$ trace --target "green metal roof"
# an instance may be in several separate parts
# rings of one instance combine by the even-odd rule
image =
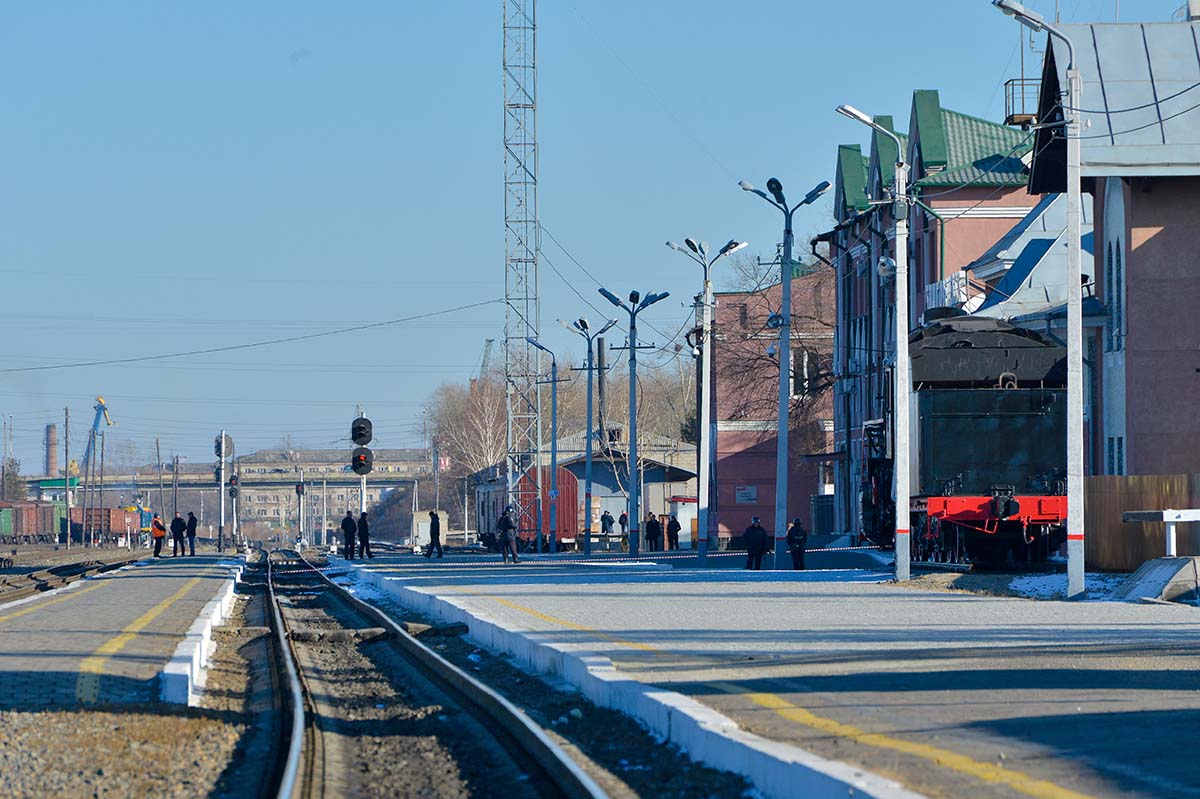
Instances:
[[[946,166],[951,161],[938,90],[914,90],[910,130],[917,136],[921,152],[921,157],[927,171],[938,169]]]
[[[894,170],[888,167],[895,164],[898,156],[896,143],[888,136],[873,132],[872,137],[872,147],[875,152],[881,171],[881,182],[884,187],[891,187],[894,183]],[[873,118],[876,123],[887,130],[896,133],[906,151],[908,143],[907,135],[897,132],[894,125],[893,117],[889,115],[878,115]]]
[[[861,147],[855,143],[854,145],[839,145],[837,171],[838,188],[845,210],[862,210],[869,207],[866,195],[866,159],[862,156]]]
[[[1026,133],[1004,125],[943,108],[940,114],[948,160],[946,168],[933,174],[928,174],[914,184],[918,187],[935,186],[956,186],[967,184],[978,186],[1024,186],[1029,175],[1021,157],[1032,148]],[[922,137],[923,153],[925,141]]]

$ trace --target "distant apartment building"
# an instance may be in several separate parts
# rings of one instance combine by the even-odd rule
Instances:
[[[767,325],[768,317],[779,309],[783,290],[778,283],[759,290],[717,293],[714,323],[714,395],[716,430],[716,488],[714,500],[718,535],[724,545],[740,537],[754,515],[773,533],[776,499],[777,428],[779,364],[777,352],[778,332]],[[833,483],[831,465],[825,461],[832,444],[833,419],[831,402],[835,275],[827,266],[794,266],[792,285],[792,337],[787,518],[801,517],[807,527],[824,531],[825,505],[832,502]]]

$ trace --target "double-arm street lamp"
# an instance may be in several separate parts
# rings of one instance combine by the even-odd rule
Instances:
[[[1076,50],[1071,40],[1058,28],[1046,22],[1043,17],[1012,0],[993,0],[993,5],[1034,32],[1045,31],[1065,44],[1068,51],[1066,103],[1063,109],[1067,156],[1066,170],[1067,216],[1067,389],[1068,401],[1067,424],[1067,492],[1068,598],[1082,598],[1085,594],[1084,563],[1083,432],[1083,361],[1081,253],[1081,187],[1080,112],[1082,81],[1075,57]]]
[[[569,324],[559,318],[558,322],[566,329],[581,336],[586,341],[587,351],[586,369],[587,373],[587,398],[586,403],[587,425],[585,449],[585,490],[584,555],[591,555],[592,515],[592,484],[593,440],[596,434],[592,424],[593,416],[593,379],[594,367],[593,362],[594,342],[597,337],[601,336],[616,324],[617,319],[609,319],[599,331],[592,332],[586,318],[581,317]]]
[[[549,497],[550,501],[549,518],[550,536],[549,551],[553,553],[557,552],[557,510],[559,494],[557,480],[558,461],[557,456],[557,413],[558,409],[557,396],[557,363],[555,354],[532,337],[525,337],[528,343],[539,350],[548,354],[551,359],[551,453]],[[536,544],[538,553],[542,551],[543,544],[540,532]],[[540,453],[537,467],[540,472]],[[537,484],[542,485],[539,473]],[[538,526],[539,532],[541,528],[540,522]]]
[[[631,556],[638,556],[638,536],[640,528],[639,497],[640,482],[638,478],[637,439],[637,396],[636,375],[637,333],[636,322],[638,314],[650,306],[668,297],[668,292],[652,293],[643,298],[638,291],[630,292],[628,305],[605,288],[600,288],[598,292],[614,305],[626,311],[630,316],[629,333],[629,408],[628,447],[628,471],[630,487],[629,516],[630,525],[629,540],[629,551]]]
[[[776,484],[775,500],[774,559],[776,565],[782,564],[786,545],[789,456],[789,408],[791,392],[791,296],[793,232],[793,215],[799,208],[810,204],[820,197],[831,185],[825,180],[816,186],[796,205],[790,207],[784,195],[781,181],[772,177],[767,183],[768,194],[744,180],[738,183],[742,189],[758,195],[783,213],[785,221],[781,273],[781,304],[779,313],[771,315],[768,324],[779,329],[780,341],[778,349],[779,367]]]
[[[908,232],[908,172],[903,144],[897,135],[877,123],[865,113],[849,105],[841,105],[836,108],[838,113],[859,122],[892,139],[897,147],[894,180],[895,310],[896,359],[893,386],[893,415],[894,457],[893,461],[895,574],[898,581],[908,580],[910,576],[911,535],[910,531],[909,400],[911,388],[909,349],[908,266],[907,248]]]
[[[698,377],[701,387],[701,394],[698,411],[698,486],[697,553],[699,564],[703,565],[706,559],[710,529],[710,513],[712,477],[712,457],[713,441],[711,418],[712,390],[711,379],[713,347],[712,327],[713,297],[710,275],[713,265],[721,258],[745,247],[748,243],[731,240],[710,258],[708,242],[687,238],[683,246],[671,241],[666,242],[667,246],[687,256],[700,265],[703,270],[701,369]]]

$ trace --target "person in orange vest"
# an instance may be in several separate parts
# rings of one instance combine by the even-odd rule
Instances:
[[[167,531],[162,521],[157,513],[155,513],[151,523],[154,546],[153,557],[160,558],[164,539]]]

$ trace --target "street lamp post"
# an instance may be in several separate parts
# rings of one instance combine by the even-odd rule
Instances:
[[[903,145],[897,135],[878,124],[868,115],[849,105],[842,105],[837,108],[838,113],[864,124],[894,140],[898,149],[894,176],[895,286],[895,325],[896,355],[893,408],[894,457],[893,462],[894,514],[895,577],[899,582],[910,579],[911,537],[910,530],[909,398],[911,390],[909,349],[908,264],[907,248],[908,230],[907,164]]]
[[[780,312],[772,315],[769,324],[779,329],[779,367],[776,481],[774,547],[774,562],[777,568],[782,562],[786,546],[789,449],[789,408],[791,392],[791,296],[793,229],[793,215],[799,208],[810,204],[820,197],[831,185],[825,180],[815,186],[796,206],[789,206],[784,195],[781,181],[771,177],[766,184],[769,195],[746,181],[738,182],[742,189],[758,195],[783,213],[785,221],[783,247],[781,262],[781,288],[782,292]]]
[[[548,354],[551,359],[551,401],[552,405],[551,426],[551,443],[550,506],[549,515],[550,539],[549,550],[552,554],[557,552],[557,511],[559,494],[557,480],[558,459],[557,454],[557,443],[558,439],[557,426],[558,413],[557,390],[557,363],[555,354],[532,337],[526,337],[527,342],[536,348]],[[541,552],[542,542],[538,540],[538,551]],[[540,475],[537,483],[541,484]]]
[[[638,291],[631,291],[628,305],[606,289],[600,288],[598,292],[616,306],[626,311],[630,316],[629,337],[629,425],[628,468],[630,488],[629,517],[630,522],[629,543],[630,556],[636,557],[638,553],[638,537],[640,529],[639,498],[640,483],[637,464],[637,408],[636,365],[637,341],[636,320],[638,313],[650,306],[668,297],[670,292],[652,293],[643,299]]]
[[[584,555],[591,555],[592,511],[592,472],[593,440],[595,433],[593,426],[593,379],[594,367],[593,363],[594,341],[615,325],[617,320],[611,319],[597,332],[591,333],[587,319],[582,317],[569,324],[560,319],[559,323],[569,330],[578,334],[585,340],[587,347],[587,396],[586,401],[587,427],[585,447],[585,496]]]
[[[713,483],[712,455],[713,439],[711,418],[712,392],[711,375],[714,344],[712,332],[713,296],[710,275],[713,265],[722,257],[745,247],[748,243],[731,240],[710,259],[708,243],[687,238],[685,242],[686,248],[671,241],[666,242],[667,246],[686,255],[701,266],[703,274],[701,373],[699,377],[701,388],[698,412],[698,431],[699,447],[697,535],[696,549],[699,566],[705,565],[710,533],[711,488]]]
[[[1077,66],[1074,44],[1063,32],[1014,0],[993,0],[994,6],[1035,32],[1045,31],[1065,44],[1068,50],[1067,81],[1067,98],[1063,109],[1067,147],[1066,179],[1067,183],[1067,383],[1068,404],[1067,423],[1067,491],[1068,599],[1085,597],[1083,463],[1083,361],[1081,253],[1081,163],[1079,110],[1082,92],[1082,78]]]

